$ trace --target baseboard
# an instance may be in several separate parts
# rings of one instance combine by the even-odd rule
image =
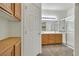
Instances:
[[[48,45],[62,45],[62,43],[57,43],[53,44],[42,44],[43,46]]]
[[[39,56],[41,54],[39,53],[36,55]]]
[[[74,50],[74,48],[69,45],[63,44],[66,46]]]

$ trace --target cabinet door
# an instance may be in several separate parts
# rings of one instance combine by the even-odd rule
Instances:
[[[14,56],[13,52],[14,54],[13,47],[11,47],[5,51],[3,51],[5,52],[0,55],[2,56]]]
[[[19,3],[15,3],[15,17],[19,20],[21,20],[21,4]]]
[[[55,44],[55,35],[53,34],[49,34],[49,44]]]
[[[48,44],[49,42],[49,38],[47,34],[42,34],[42,44]]]
[[[14,11],[13,8],[14,10],[14,4],[10,3],[0,3],[0,8],[6,12],[12,15],[13,15]]]
[[[62,42],[62,34],[55,34],[55,43],[61,44]]]
[[[21,43],[19,42],[15,44],[15,56],[21,56]]]

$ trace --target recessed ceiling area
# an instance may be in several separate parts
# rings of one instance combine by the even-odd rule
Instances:
[[[42,3],[42,10],[56,10],[54,11],[58,10],[63,11],[63,10],[67,10],[73,7],[74,4],[70,3]]]

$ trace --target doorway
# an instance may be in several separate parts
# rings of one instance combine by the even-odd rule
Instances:
[[[42,27],[41,34],[42,48],[42,53],[38,55],[43,56],[73,56],[74,46],[74,4],[70,3],[43,3],[42,6],[42,15],[41,19],[42,17],[41,22],[42,22],[41,25],[42,23],[41,29]],[[73,38],[72,36],[73,34]]]

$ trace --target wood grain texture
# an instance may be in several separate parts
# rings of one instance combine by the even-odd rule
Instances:
[[[0,55],[2,56],[12,56],[13,47],[11,47],[5,51]]]
[[[21,56],[21,42],[17,42],[15,45],[15,56]]]
[[[9,38],[7,38],[0,41],[0,55],[3,55],[6,56],[6,54],[9,55],[11,54],[11,55],[16,55],[14,53],[11,52],[14,51],[13,47],[14,48],[15,44],[17,44],[18,42],[22,42],[20,41],[21,39],[20,37],[9,37]],[[12,48],[12,49],[11,48]],[[9,50],[9,51],[8,50]],[[8,51],[8,52],[7,52]]]
[[[43,34],[42,37],[42,44],[48,44],[48,42],[49,38],[47,34]]]
[[[0,8],[2,8],[2,10],[3,10],[12,15],[13,15],[13,4],[11,3],[0,3]]]
[[[6,14],[8,14],[17,19],[17,21],[21,21],[21,3],[0,3],[0,10],[2,11]]]
[[[42,39],[41,37],[42,41],[42,44],[62,44],[62,34],[42,34]]]
[[[19,20],[21,20],[21,3],[15,3],[15,17]]]
[[[55,34],[55,43],[62,43],[62,34]]]

